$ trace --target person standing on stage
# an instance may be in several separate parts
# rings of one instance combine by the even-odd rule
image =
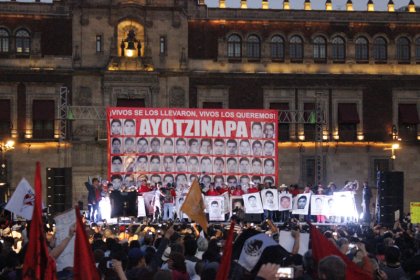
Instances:
[[[165,221],[169,220],[173,220],[174,214],[174,198],[176,197],[176,193],[173,187],[169,187],[171,188],[162,189],[163,199],[163,220]]]
[[[161,210],[162,212],[161,202],[160,200],[163,195],[163,194],[161,191],[162,187],[162,183],[160,182],[155,185],[155,196],[153,202],[153,207],[154,211],[153,216],[153,220],[156,222],[160,221],[161,217]]]
[[[241,196],[246,193],[242,190],[242,189],[241,185],[237,185],[235,189],[232,191],[232,195],[235,196]]]
[[[362,203],[363,217],[363,221],[368,224],[370,224],[371,219],[370,212],[370,201],[372,197],[372,192],[370,187],[369,187],[367,182],[365,181],[363,184],[363,190],[362,199],[363,199]]]
[[[88,215],[91,222],[97,222],[101,217],[99,207],[99,203],[102,197],[101,196],[101,192],[100,183],[98,178],[94,178],[93,177],[91,185],[89,182],[85,182],[85,185],[88,191],[88,205],[89,211],[88,209],[89,214]]]
[[[214,189],[214,185],[212,182],[209,187],[209,189],[206,193],[206,196],[216,196],[220,195],[220,193]]]
[[[320,223],[325,223],[326,221],[326,216],[322,215],[316,215],[317,222]],[[317,190],[317,194],[320,195],[324,195],[324,189],[322,185],[320,184],[319,183]],[[319,201],[320,205],[316,206],[319,208],[322,208],[322,200],[318,198],[317,199],[316,201]]]

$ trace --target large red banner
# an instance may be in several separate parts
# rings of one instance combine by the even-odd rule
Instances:
[[[276,110],[240,110],[218,109],[185,109],[163,108],[126,108],[116,107],[107,109],[108,127],[108,175],[115,188],[119,188],[124,185],[127,187],[138,184],[143,175],[147,175],[150,181],[154,182],[186,184],[197,178],[206,185],[213,181],[216,186],[226,183],[231,186],[244,185],[253,182],[257,184],[266,182],[277,183],[278,174],[277,161],[278,157],[277,140],[277,129],[278,115]]]

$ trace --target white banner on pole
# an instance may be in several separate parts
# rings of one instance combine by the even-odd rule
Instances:
[[[5,209],[13,213],[18,216],[25,218],[27,220],[31,220],[32,218],[33,211],[35,198],[35,194],[33,189],[29,183],[24,177],[17,186],[12,196],[5,207]],[[45,208],[44,204],[42,208]]]
[[[75,211],[76,210],[72,209],[68,211],[54,217],[56,224],[56,234],[55,232],[56,240],[56,245],[60,244],[69,234],[69,230],[72,225],[76,223],[76,218]],[[74,251],[74,244],[75,236],[73,236],[64,250],[56,260],[57,271],[60,271],[67,267],[73,267]]]

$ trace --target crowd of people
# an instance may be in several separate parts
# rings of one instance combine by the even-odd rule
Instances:
[[[171,223],[152,224],[148,219],[139,224],[115,225],[91,223],[85,218],[85,227],[93,253],[97,269],[103,279],[215,279],[219,268],[230,224],[211,224],[205,234],[200,227],[193,223]],[[260,224],[242,222],[237,216],[232,216],[235,221],[233,246],[229,279],[283,279],[288,277],[294,279],[345,279],[346,263],[338,256],[329,256],[315,263],[310,244],[301,255],[300,235],[308,230],[308,226],[300,223],[292,218],[281,226],[276,226],[269,219]],[[420,227],[410,223],[409,217],[403,217],[390,227],[378,224],[367,226],[352,224],[336,226],[324,226],[319,228],[327,239],[350,260],[369,274],[374,279],[420,279]],[[21,279],[22,265],[27,244],[28,228],[26,222],[13,222],[1,217],[0,224],[0,279]],[[69,239],[73,238],[74,227],[70,228],[68,237],[60,244],[56,244],[54,236],[56,229],[52,220],[45,220],[45,230],[51,257],[58,258]],[[279,230],[290,231],[295,241],[292,249],[288,251],[279,245]],[[255,261],[244,261],[242,255],[245,250],[262,250]],[[259,234],[265,235],[269,245],[265,247],[261,244],[247,242]],[[58,272],[59,279],[72,279],[72,266]]]

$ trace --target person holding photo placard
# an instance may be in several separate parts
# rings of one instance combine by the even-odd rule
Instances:
[[[274,211],[278,211],[278,193],[276,189],[266,189],[261,192],[263,205],[264,211],[264,219],[268,219],[273,220],[274,218]]]

